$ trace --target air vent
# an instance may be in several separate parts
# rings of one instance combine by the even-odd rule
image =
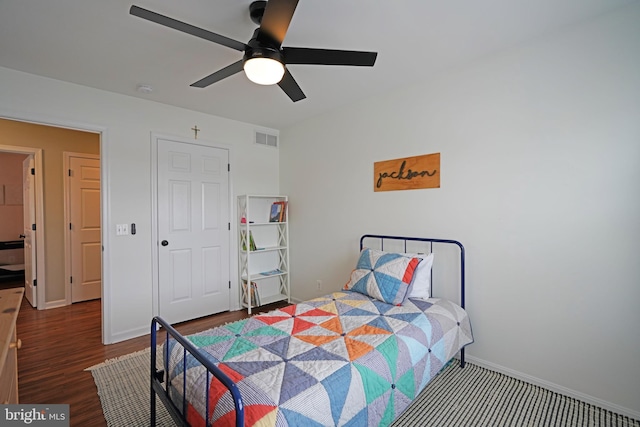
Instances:
[[[277,148],[278,146],[278,139],[277,135],[268,134],[263,132],[256,131],[255,136],[255,140],[256,144],[268,146]]]

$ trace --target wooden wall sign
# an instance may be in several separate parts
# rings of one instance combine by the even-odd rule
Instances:
[[[378,162],[374,162],[374,192],[387,191],[432,188],[440,188],[440,153],[435,153],[426,155],[397,159]]]

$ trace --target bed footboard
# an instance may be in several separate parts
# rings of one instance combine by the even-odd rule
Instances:
[[[168,352],[163,352],[163,370],[157,370],[157,342],[158,326],[162,327],[165,331],[165,346],[171,339],[176,341],[183,347],[183,373],[186,369],[187,353],[197,360],[207,371],[207,384],[209,384],[212,375],[228,389],[234,401],[237,427],[244,427],[244,408],[240,393],[235,383],[223,372],[209,360],[204,357],[195,346],[164,320],[160,317],[153,317],[151,324],[150,392],[150,426],[156,426],[156,395],[158,396],[177,425],[188,426],[187,416],[171,399],[169,392],[169,386],[170,380],[168,370]],[[186,378],[183,382],[182,396],[186,396]],[[209,425],[209,409],[207,406],[206,415],[206,425]],[[209,388],[207,385],[206,390],[206,402],[209,402]],[[182,408],[186,408],[187,404],[183,397]]]

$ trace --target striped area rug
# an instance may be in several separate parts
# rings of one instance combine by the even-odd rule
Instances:
[[[451,363],[426,387],[404,413],[393,423],[392,427],[477,427],[520,426],[543,427],[551,426],[566,427],[571,426],[592,427],[601,426],[640,427],[640,422],[598,407],[469,363],[462,369],[455,363]],[[149,425],[149,348],[88,368],[94,378],[108,427],[124,427]],[[174,426],[173,421],[158,400],[158,426]]]
[[[417,398],[409,407],[391,426],[396,427],[443,427],[448,426],[457,427],[532,426],[530,427],[549,426],[568,427],[572,426],[589,427],[601,426],[640,427],[640,421],[601,408],[584,402],[467,362],[464,368],[460,368],[458,363],[452,363],[427,385]]]

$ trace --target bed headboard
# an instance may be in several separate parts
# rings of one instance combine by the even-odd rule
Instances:
[[[455,240],[427,238],[396,236],[381,235],[365,234],[360,239],[360,252],[364,247],[377,248],[380,250],[385,250],[384,246],[386,241],[392,248],[387,250],[398,252],[421,252],[426,250],[430,253],[434,252],[434,243],[439,244],[454,245],[458,247],[460,252],[460,294],[460,307],[465,308],[465,251],[464,247],[460,242]],[[430,281],[430,295],[432,294],[433,280]],[[422,245],[421,247],[413,246],[408,251],[408,246],[412,245],[412,241],[414,245]]]

